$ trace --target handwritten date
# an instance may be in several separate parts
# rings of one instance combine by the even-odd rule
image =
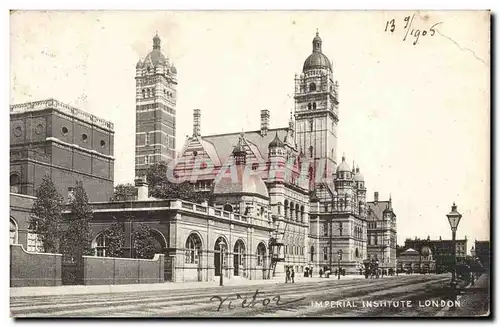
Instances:
[[[416,45],[419,41],[420,37],[424,37],[428,35],[433,37],[436,33],[436,27],[444,22],[439,22],[434,24],[428,29],[417,28],[413,28],[414,19],[415,17],[415,13],[411,16],[407,16],[403,18],[402,25],[400,25],[396,19],[393,19],[386,21],[385,28],[384,32],[395,33],[399,26],[401,26],[404,33],[403,42],[407,39],[409,34],[413,39],[412,45]]]
[[[267,307],[270,305],[281,307],[286,306],[291,304],[305,299],[307,297],[304,297],[287,301],[282,301],[281,296],[276,294],[273,298],[265,297],[257,300],[258,295],[263,293],[259,293],[257,289],[250,299],[246,296],[236,293],[237,294],[232,294],[224,298],[220,296],[215,295],[210,298],[210,301],[219,300],[217,311],[220,311],[224,304],[227,303],[227,308],[231,310],[239,308],[244,308],[253,307],[257,305],[262,305],[263,307]],[[233,306],[233,300],[236,303]]]

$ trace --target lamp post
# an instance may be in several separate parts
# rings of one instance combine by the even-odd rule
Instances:
[[[342,251],[340,248],[337,253],[338,255],[338,280],[340,280],[341,269],[341,265],[340,265],[342,257]]]
[[[458,227],[460,220],[462,216],[457,210],[457,207],[455,203],[453,203],[450,213],[446,215],[448,219],[452,232],[452,247],[453,263],[453,267],[451,284],[452,288],[456,287],[456,231]]]
[[[222,240],[217,244],[219,245],[220,253],[220,286],[223,286],[223,276],[224,258],[223,254],[224,250],[224,245],[225,245],[223,241]]]

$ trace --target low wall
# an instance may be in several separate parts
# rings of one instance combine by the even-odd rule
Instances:
[[[60,254],[36,253],[26,252],[21,244],[10,245],[10,287],[41,286],[59,286],[62,284],[61,275],[61,269],[62,255]]]
[[[117,258],[104,257],[84,256],[84,285],[101,285],[124,284],[153,283],[160,283],[164,282],[164,264],[165,259],[164,254],[155,254],[154,258],[150,260],[146,259],[139,259]]]

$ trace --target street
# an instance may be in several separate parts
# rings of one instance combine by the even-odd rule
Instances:
[[[447,298],[445,288],[449,283],[449,275],[413,275],[374,279],[347,279],[341,280],[331,279],[293,284],[268,284],[249,286],[230,286],[183,290],[179,289],[158,291],[69,295],[11,297],[11,316],[16,317],[178,317],[315,317],[327,316],[338,317],[433,316],[443,309],[439,300]]]

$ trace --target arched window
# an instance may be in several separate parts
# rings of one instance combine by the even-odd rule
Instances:
[[[257,248],[257,266],[265,266],[265,262],[266,250],[265,246],[263,243],[259,243],[258,247]]]
[[[316,110],[317,106],[316,108],[316,104],[314,101],[313,106],[313,110]]]
[[[289,203],[287,199],[285,199],[284,206],[284,211],[285,219],[288,219],[288,209]]]
[[[326,260],[324,261],[328,260],[328,249],[329,248],[325,247],[323,249],[323,260]]]
[[[304,206],[301,206],[301,211],[300,209],[301,215],[301,221],[303,224],[304,220]]]
[[[342,236],[343,229],[343,225],[340,221],[339,226],[339,235]]]
[[[308,110],[311,110],[312,108],[312,106],[310,102],[308,105]]]
[[[16,173],[10,175],[10,192],[13,193],[19,193],[20,189],[20,178],[18,174]]]
[[[314,261],[314,246],[311,246],[310,249],[310,261]]]
[[[359,258],[359,251],[357,247],[355,250],[355,257],[358,258]]]
[[[198,235],[194,234],[190,234],[187,239],[185,249],[186,247],[185,258],[185,263],[188,264],[198,264],[201,256],[201,241]]]
[[[146,92],[144,88],[142,91],[142,97],[145,98],[146,98]]]
[[[10,221],[10,244],[17,244],[18,242],[18,228],[16,223],[14,219],[11,218]]]
[[[94,249],[95,249],[95,255],[99,257],[106,257],[107,253],[108,240],[105,234],[106,233],[101,233],[96,237]]]
[[[328,224],[329,223],[325,222],[323,224],[323,236],[328,236]]]
[[[315,83],[310,83],[309,87],[309,91],[311,92],[316,91],[316,87]]]

